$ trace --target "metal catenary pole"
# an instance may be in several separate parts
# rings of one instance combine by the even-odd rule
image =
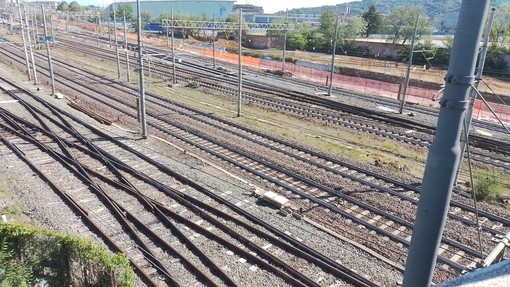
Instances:
[[[109,8],[108,13],[108,31],[109,45],[111,45],[111,17],[110,13],[111,15],[111,11]]]
[[[123,11],[124,30],[124,46],[126,61],[127,80],[129,83],[130,81],[130,75],[129,58],[128,39],[127,34],[127,30],[126,13],[127,12]]]
[[[143,56],[141,32],[142,25],[141,24],[141,9],[140,0],[137,0],[137,25],[138,29],[137,33],[138,51],[138,64],[140,91],[140,108],[141,132],[143,138],[146,139],[147,137],[146,110],[145,112],[145,89],[144,84],[143,61]]]
[[[38,43],[37,35],[38,33],[38,28],[37,17],[37,13],[35,7],[34,8],[33,20],[34,36],[34,43]]]
[[[118,39],[116,25],[116,10],[114,6],[113,10],[114,34],[115,48],[117,64],[118,75],[118,79],[120,79],[121,78],[121,74],[120,59],[118,45]]]
[[[287,35],[287,30],[285,30],[284,33],[283,51],[282,60],[282,71],[285,71],[286,53]],[[285,24],[288,24],[288,10],[287,8],[286,13]]]
[[[402,115],[407,96],[407,90],[409,85],[410,77],[410,72],[414,53],[415,41],[417,30],[419,18],[419,14],[417,14],[416,17],[413,35],[411,44],[410,53],[409,51],[407,70],[402,97],[399,107],[399,113]]]
[[[423,184],[418,205],[417,213],[404,275],[403,287],[411,287],[430,286],[434,271],[441,239],[449,208],[449,204],[455,178],[455,172],[460,156],[460,138],[468,97],[471,89],[482,29],[488,6],[490,0],[463,0],[461,5],[456,32],[453,45],[443,98],[440,102],[440,108],[435,138],[430,148],[423,179]]]
[[[214,27],[212,31],[212,35],[213,55],[213,68],[216,69],[216,49],[215,45],[216,39],[216,31],[214,23],[215,23],[215,14],[213,11],[213,27]]]
[[[242,9],[239,9],[239,21],[238,42],[238,102],[237,113],[237,117],[241,117],[242,92]]]
[[[331,96],[332,91],[333,75],[334,75],[335,59],[336,48],[338,37],[338,27],[339,17],[338,14],[336,18],[335,29],[335,34],[333,42],[332,56],[331,67],[329,83],[328,91],[328,95]]]
[[[56,94],[55,89],[55,85],[52,61],[50,49],[50,45],[48,39],[47,27],[46,23],[45,10],[43,5],[41,5],[43,21],[44,33],[44,40],[46,44],[48,62],[50,73],[52,92],[53,97]]]
[[[174,29],[176,29],[172,27],[171,35],[172,41],[171,40],[172,54],[172,72],[173,74],[172,79],[172,83],[175,85],[177,81],[176,80],[176,61],[175,52]],[[171,17],[173,23],[174,17],[174,11],[172,6],[171,13]]]
[[[97,20],[97,39],[96,39],[97,41],[97,45],[99,45],[99,42],[101,30],[100,15],[100,13],[98,13]]]
[[[169,47],[170,45],[170,38],[169,27],[166,27],[166,46]],[[166,11],[165,16],[168,17],[168,11]],[[162,24],[163,26],[163,23]]]
[[[20,26],[20,30],[22,38],[23,45],[23,49],[25,57],[28,80],[30,81],[32,78],[32,74],[31,72],[27,46],[26,41],[24,29],[24,25],[22,15],[21,5],[21,1],[18,1],[19,22]],[[28,31],[28,26],[27,28],[27,33]]]
[[[27,29],[27,34],[28,46],[31,60],[32,64],[33,74],[34,80],[34,84],[38,85],[38,80],[37,75],[36,66],[33,49],[32,46],[30,33],[30,29],[28,17],[27,7],[25,5],[24,10],[25,22]]]
[[[490,36],[490,31],[491,31],[496,9],[492,8],[490,17],[487,25],[483,42],[480,52],[476,74],[474,86],[475,89],[473,89],[470,95],[469,102],[469,106],[466,112],[466,129],[469,133],[471,126],[472,120],[475,101],[476,101],[477,97],[476,89],[478,89],[479,84],[482,79],[483,70],[485,62]],[[465,153],[468,142],[465,136],[461,138],[461,156],[457,170],[457,174],[456,183],[459,176]]]
[[[52,21],[53,16],[51,12],[49,15],[50,28],[51,36],[52,47],[53,45],[54,47],[55,41],[55,35],[54,31],[53,20]]]

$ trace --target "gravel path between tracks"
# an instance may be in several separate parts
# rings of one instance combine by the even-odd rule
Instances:
[[[102,129],[121,138],[124,138],[149,153],[161,155],[160,159],[167,165],[187,176],[199,180],[221,194],[226,191],[230,192],[229,197],[232,202],[247,201],[246,208],[261,218],[296,237],[301,238],[307,243],[337,260],[349,265],[353,269],[379,282],[384,286],[395,286],[402,280],[402,274],[366,253],[334,238],[318,230],[305,222],[289,217],[281,217],[273,207],[258,204],[250,194],[252,187],[207,164],[202,160],[193,157],[180,150],[152,138],[142,141],[137,140],[137,136],[113,126],[101,126]],[[53,192],[44,182],[34,175],[32,171],[8,150],[5,146],[0,145],[0,159],[4,164],[0,165],[0,179],[3,185],[7,186],[11,189],[12,198],[0,198],[0,208],[18,203],[24,206],[24,219],[36,225],[77,235],[89,237],[96,242],[100,242],[81,222],[73,213]],[[73,111],[66,104],[66,100],[58,100],[50,97],[48,88],[43,86],[39,92],[27,81],[17,80],[24,86],[45,99],[68,111]],[[0,74],[12,78],[21,79],[25,77],[2,65],[0,69]],[[2,107],[19,114],[24,114],[23,109],[16,104],[3,104]],[[351,286],[345,283],[327,280],[320,283],[324,286]],[[85,116],[80,116],[92,125],[100,126],[97,122]],[[317,273],[316,281],[321,281],[322,275]],[[1,95],[0,100],[8,100],[7,95]],[[137,286],[141,286],[141,282],[137,282]],[[247,280],[246,286],[251,286]],[[61,180],[73,180],[65,178]]]

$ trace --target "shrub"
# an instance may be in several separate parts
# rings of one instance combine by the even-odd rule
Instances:
[[[500,179],[493,171],[491,174],[478,175],[474,185],[474,189],[476,196],[478,200],[487,201],[492,201],[498,198],[502,194],[503,190]]]
[[[107,250],[94,244],[87,240],[52,231],[38,229],[23,225],[8,224],[0,223],[0,263],[0,287],[7,286],[34,286],[35,279],[43,279],[53,286],[94,286],[131,287],[134,283],[134,272],[130,266],[128,258],[121,254],[112,254]]]

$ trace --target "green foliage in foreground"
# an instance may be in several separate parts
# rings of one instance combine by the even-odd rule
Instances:
[[[502,186],[500,177],[494,172],[488,174],[478,174],[475,181],[474,188],[475,194],[476,192],[477,199],[485,201],[493,201],[502,195],[503,191],[503,187]]]
[[[94,244],[87,240],[48,230],[40,230],[30,226],[0,223],[0,287],[9,286],[33,286],[36,279],[45,279],[52,286],[107,286],[130,287],[134,285],[134,272],[130,266],[128,258],[121,254],[113,254],[101,247]]]

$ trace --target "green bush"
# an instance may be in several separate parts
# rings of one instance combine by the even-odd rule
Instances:
[[[487,201],[491,201],[495,200],[502,194],[503,190],[500,179],[493,171],[492,173],[488,174],[482,174],[478,175],[474,185],[474,189],[476,196],[478,200]]]
[[[29,226],[0,223],[0,247],[2,247],[0,255],[0,287],[7,286],[34,286],[34,278],[45,279],[52,286],[107,286],[130,287],[134,285],[134,272],[130,266],[128,258],[122,254],[112,254],[107,250],[84,239],[48,230],[40,230]]]

